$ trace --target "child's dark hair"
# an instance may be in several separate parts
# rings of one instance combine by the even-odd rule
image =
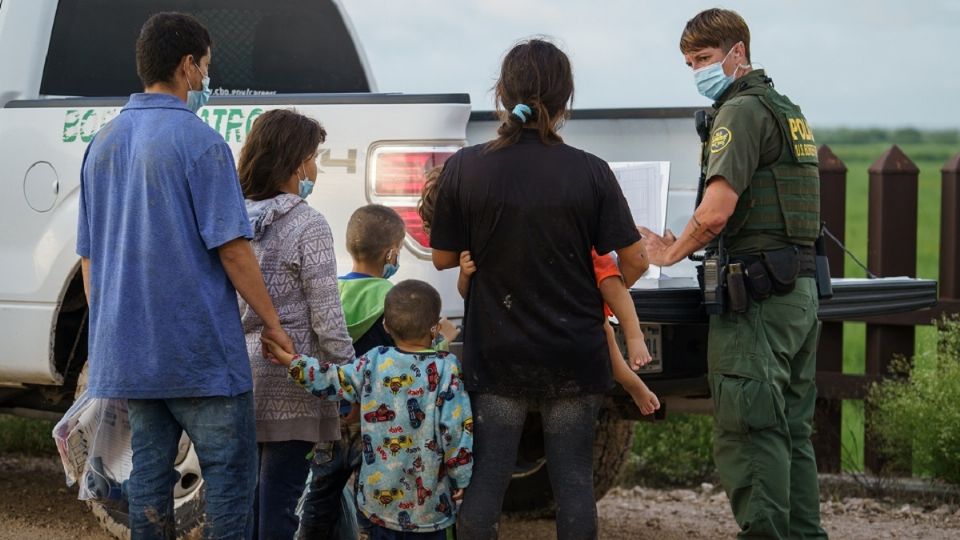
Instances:
[[[379,260],[384,253],[402,242],[405,234],[405,225],[403,220],[396,211],[386,206],[375,204],[371,204],[359,208],[352,214],[347,224],[346,239],[346,247],[353,259],[360,262],[375,263],[384,262]]]
[[[566,54],[555,45],[543,39],[531,39],[514,46],[503,59],[500,77],[495,87],[496,105],[502,124],[498,130],[498,138],[488,144],[487,150],[495,150],[515,144],[519,140],[524,126],[527,122],[536,121],[541,141],[546,144],[560,144],[562,140],[557,131],[565,118],[568,104],[573,99],[574,85],[571,65]],[[513,111],[519,104],[529,108],[529,113]]]
[[[143,25],[136,43],[136,62],[138,75],[145,88],[157,83],[172,82],[175,72],[184,56],[192,55],[195,63],[199,63],[201,58],[206,55],[212,43],[208,30],[194,17],[185,13],[171,12],[163,12],[151,16]]]
[[[238,173],[242,190],[245,198],[256,201],[268,199],[277,195],[282,187],[306,160],[315,155],[319,145],[325,141],[326,132],[317,120],[287,109],[274,109],[261,114],[254,122],[240,153],[238,164]]]
[[[409,279],[397,283],[386,295],[384,306],[384,323],[395,340],[408,341],[430,337],[432,327],[436,326],[440,318],[441,300],[439,293],[431,285],[421,280]]]
[[[425,173],[425,182],[422,187],[420,200],[417,209],[423,225],[425,232],[429,235],[434,215],[440,177],[443,170],[443,165],[432,168]]]

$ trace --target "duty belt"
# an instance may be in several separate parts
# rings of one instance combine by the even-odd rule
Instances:
[[[816,277],[816,254],[813,247],[805,246],[793,246],[797,250],[799,267],[798,272],[798,277]],[[729,262],[738,262],[742,263],[744,267],[749,267],[751,264],[762,260],[762,257],[758,255],[740,254],[729,254]]]

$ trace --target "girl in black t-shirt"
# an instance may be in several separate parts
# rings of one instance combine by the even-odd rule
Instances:
[[[515,46],[504,59],[496,93],[503,122],[494,141],[460,150],[445,163],[430,234],[435,266],[439,269],[459,267],[461,253],[468,250],[477,265],[466,298],[463,379],[473,401],[476,438],[474,480],[465,495],[458,531],[460,540],[493,538],[528,410],[539,409],[542,416],[547,463],[557,504],[557,534],[560,539],[597,537],[597,523],[592,481],[592,451],[595,422],[605,393],[612,385],[601,298],[592,269],[591,248],[602,254],[617,249],[626,284],[630,285],[646,270],[646,258],[628,207],[612,171],[603,160],[565,144],[557,132],[574,92],[569,58],[550,42],[534,39]]]

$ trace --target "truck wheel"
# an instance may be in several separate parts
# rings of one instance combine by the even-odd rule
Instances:
[[[552,515],[556,509],[547,468],[543,443],[542,426],[539,414],[535,413],[528,416],[519,448],[517,466],[504,500],[503,510],[507,512],[521,512],[525,514],[540,516]],[[596,500],[601,499],[614,485],[628,458],[632,445],[634,430],[634,422],[619,419],[610,408],[604,407],[599,415],[594,446],[594,493]]]
[[[198,458],[188,437],[184,434],[181,439],[174,468],[180,473],[180,479],[174,487],[174,510],[178,539],[186,538],[202,526],[204,512],[203,497],[203,484]],[[104,530],[119,539],[130,539],[131,535],[128,525],[128,514],[115,508],[103,505],[94,501],[85,501]],[[79,396],[87,387],[87,368],[86,364],[79,375],[75,396]],[[198,533],[191,537],[200,537]]]

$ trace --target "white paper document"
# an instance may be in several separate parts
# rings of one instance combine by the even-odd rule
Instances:
[[[618,180],[630,208],[634,222],[645,227],[658,234],[662,235],[666,226],[667,201],[669,188],[669,162],[609,162],[610,166]],[[651,265],[642,278],[655,280],[660,278],[660,266]],[[638,283],[636,287],[643,286]]]

